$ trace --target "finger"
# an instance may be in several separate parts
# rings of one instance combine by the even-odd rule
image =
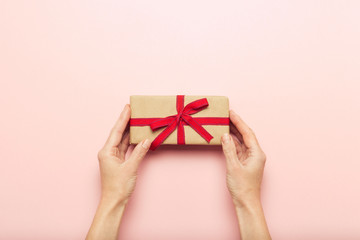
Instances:
[[[243,137],[233,124],[234,123],[230,123],[230,130],[231,134],[233,134],[236,136],[232,139],[234,140],[237,151],[237,154],[240,161],[242,162],[242,159],[244,159],[244,154],[246,154],[247,147],[246,146],[244,143]]]
[[[232,135],[236,150],[237,156],[239,157],[244,151],[244,147],[243,149],[244,144],[241,143],[238,139],[238,138],[233,136],[232,133],[229,135]]]
[[[241,144],[244,144],[244,141],[242,136],[238,130],[237,129],[231,121],[230,123],[230,132],[234,134]]]
[[[129,147],[129,143],[130,135],[129,131],[125,131],[120,144],[119,145],[120,158],[123,162],[125,160],[125,156]]]
[[[225,133],[221,138],[222,144],[222,148],[226,159],[228,171],[234,167],[238,166],[239,162],[237,155],[235,143],[234,142],[231,135],[227,133]]]
[[[249,148],[258,148],[260,147],[256,137],[252,129],[248,127],[248,125],[241,119],[239,115],[238,115],[232,110],[230,110],[230,117],[231,121],[240,133],[241,134],[245,145]]]
[[[124,108],[114,126],[111,131],[109,136],[105,144],[105,146],[110,147],[116,147],[119,145],[122,138],[123,133],[129,121],[130,117],[130,108],[129,104],[126,104]]]
[[[136,145],[136,146],[133,150],[130,157],[129,158],[125,163],[130,169],[130,171],[136,172],[138,168],[139,165],[144,158],[150,147],[151,143],[152,142],[148,139],[145,139]]]

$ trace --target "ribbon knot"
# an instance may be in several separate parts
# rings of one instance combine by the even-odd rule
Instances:
[[[200,111],[209,106],[208,102],[206,98],[199,99],[192,102],[188,104],[184,107],[184,95],[177,95],[177,99],[176,103],[177,109],[177,114],[173,115],[153,121],[150,125],[151,129],[154,131],[161,128],[166,127],[159,135],[155,138],[150,147],[151,150],[155,150],[175,129],[178,129],[177,139],[179,145],[184,145],[185,143],[184,122],[189,125],[208,142],[214,137],[204,129],[191,115]]]

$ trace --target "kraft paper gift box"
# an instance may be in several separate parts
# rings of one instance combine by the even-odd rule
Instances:
[[[150,149],[154,150],[162,144],[171,145],[221,145],[221,136],[225,133],[229,133],[229,101],[227,97],[223,96],[202,96],[184,95],[162,96],[138,95],[130,96],[131,117],[130,122],[130,144],[137,144],[147,137],[152,143]]]

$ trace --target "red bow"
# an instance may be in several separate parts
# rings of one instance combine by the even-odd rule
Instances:
[[[162,142],[178,127],[177,141],[179,145],[185,145],[185,138],[184,125],[189,125],[200,135],[208,142],[214,137],[201,126],[202,124],[215,125],[220,125],[229,124],[229,118],[196,118],[196,121],[191,115],[200,111],[209,106],[208,102],[206,98],[199,99],[192,102],[188,104],[184,107],[184,95],[177,95],[177,99],[176,103],[177,113],[176,115],[172,115],[164,118],[136,118],[130,119],[130,126],[142,126],[149,125],[153,131],[161,128],[166,127],[153,141],[150,147],[151,150],[154,150],[161,145]]]

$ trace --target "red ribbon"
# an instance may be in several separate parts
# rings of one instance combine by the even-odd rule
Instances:
[[[200,135],[208,142],[214,137],[201,126],[204,125],[229,125],[229,117],[195,117],[189,116],[200,111],[209,106],[208,102],[206,98],[199,99],[192,102],[188,104],[184,107],[184,95],[177,95],[176,107],[177,109],[177,114],[173,115],[163,118],[130,118],[130,126],[145,126],[150,125],[151,129],[154,131],[160,128],[166,127],[153,141],[151,144],[150,149],[153,150],[160,146],[163,141],[178,127],[177,141],[178,145],[185,145],[185,138],[184,125],[189,125]]]

